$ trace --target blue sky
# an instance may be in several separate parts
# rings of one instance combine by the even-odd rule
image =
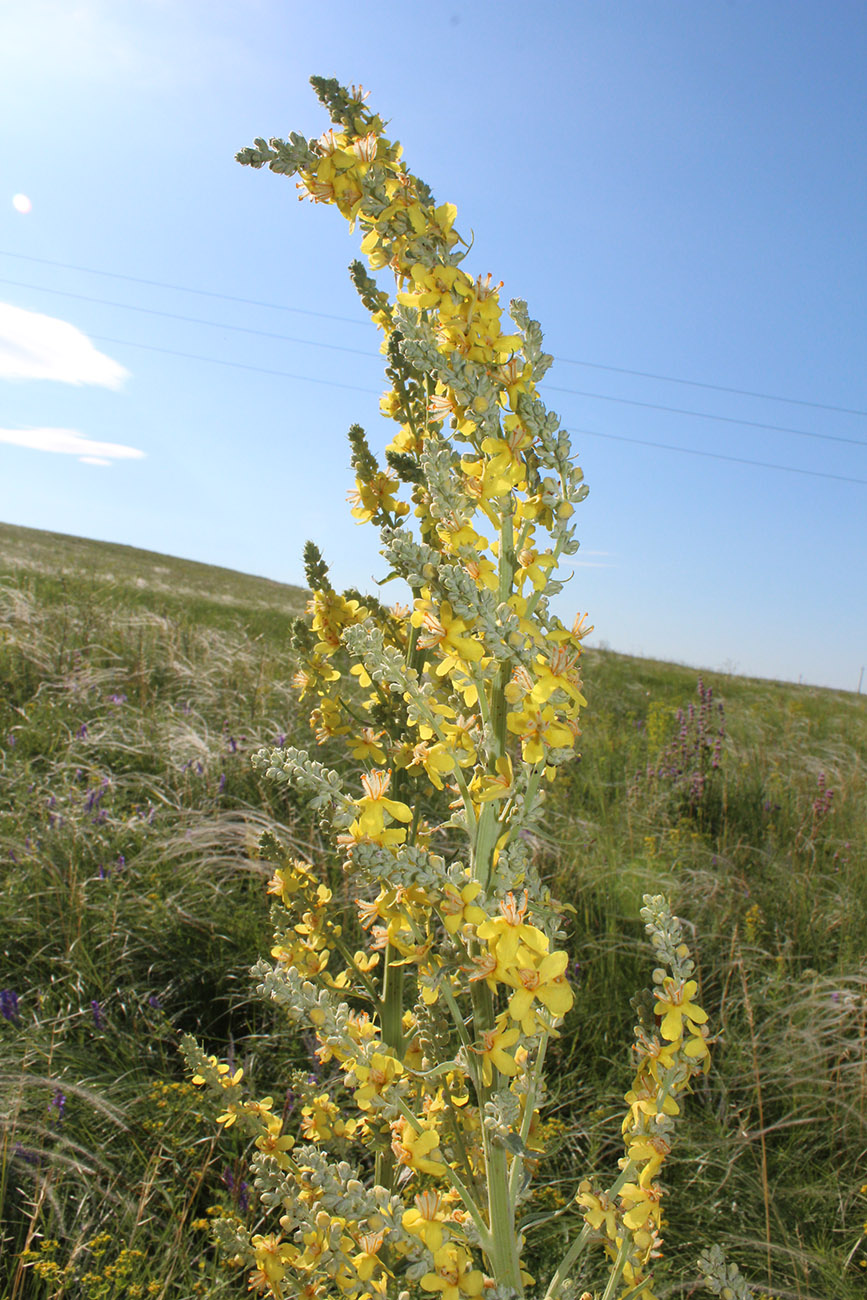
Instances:
[[[572,431],[591,491],[578,516],[581,550],[562,613],[590,610],[597,645],[701,666],[856,690],[866,655],[867,439],[865,352],[865,174],[867,14],[863,3],[709,0],[392,3],[158,0],[0,1],[0,520],[158,550],[298,583],[306,538],[322,544],[337,583],[368,587],[382,571],[373,530],[355,526],[344,500],[351,483],[345,429],[358,420],[379,449],[391,435],[378,413],[382,358],[345,272],[357,246],[337,212],[298,203],[291,182],[237,166],[232,155],[258,135],[319,134],[328,123],[306,81],[312,72],[363,84],[439,200],[457,203],[459,229],[476,237],[466,269],[505,280],[505,296],[526,297],[556,358],[544,395]]]

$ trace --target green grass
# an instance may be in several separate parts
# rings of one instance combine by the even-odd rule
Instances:
[[[184,1080],[176,1039],[192,1030],[210,1052],[233,1055],[262,1090],[281,1093],[289,1067],[312,1069],[308,1049],[252,994],[248,967],[269,945],[270,928],[257,840],[266,829],[316,855],[318,834],[304,807],[253,776],[250,750],[306,728],[293,692],[285,629],[305,599],[297,589],[147,552],[0,525],[0,989],[8,990],[0,1023],[0,1217],[0,1295],[15,1298],[246,1296],[246,1279],[218,1263],[203,1224],[215,1204],[254,1216],[242,1178],[242,1146],[230,1132],[217,1143],[202,1101]],[[705,730],[677,713],[700,703],[694,670],[598,651],[587,652],[583,756],[557,791],[536,850],[556,892],[575,909],[569,944],[577,969],[576,1005],[551,1056],[550,1158],[541,1167],[535,1209],[559,1210],[538,1250],[545,1258],[576,1222],[566,1207],[578,1178],[616,1166],[632,1021],[629,998],[648,982],[650,959],[637,913],[643,891],[666,892],[694,932],[704,999],[717,1035],[712,1072],[693,1095],[667,1172],[666,1255],[657,1283],[660,1296],[687,1294],[699,1247],[716,1239],[767,1295],[852,1300],[864,1287],[867,1150],[867,703],[852,694],[705,673],[714,697]]]

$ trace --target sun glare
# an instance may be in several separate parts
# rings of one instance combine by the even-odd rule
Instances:
[[[24,194],[18,193],[13,196],[12,200],[12,204],[16,211],[24,215],[29,214],[32,209],[32,203],[29,197]]]

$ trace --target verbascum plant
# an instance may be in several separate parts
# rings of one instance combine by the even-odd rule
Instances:
[[[341,1295],[353,1300],[441,1293],[444,1300],[481,1295],[522,1296],[528,1287],[551,1300],[594,1276],[586,1248],[598,1242],[610,1258],[601,1295],[652,1298],[652,1268],[661,1246],[661,1173],[690,1080],[708,1064],[707,1028],[679,925],[661,898],[646,898],[643,916],[657,960],[653,991],[636,1003],[635,1079],[626,1097],[625,1150],[616,1178],[582,1182],[573,1202],[576,1234],[562,1262],[537,1282],[521,1266],[528,1242],[520,1219],[537,1163],[547,1047],[573,1003],[559,904],[538,877],[531,836],[543,819],[546,791],[575,752],[583,697],[580,671],[584,618],[567,627],[551,610],[559,562],[577,551],[572,513],[587,492],[565,431],[536,390],[552,361],[524,302],[512,301],[506,326],[497,284],[462,269],[468,246],[455,229],[456,208],[436,203],[356,89],[312,79],[334,125],[318,139],[258,140],[239,161],[297,178],[302,197],[334,207],[359,231],[370,269],[394,275],[392,296],[356,261],[351,277],[382,336],[390,385],[380,408],[398,426],[380,466],[358,426],[349,431],[356,484],[349,497],[355,519],[379,527],[388,571],[412,593],[406,608],[332,589],[321,554],[308,544],[309,618],[295,625],[296,688],[311,701],[314,738],[345,745],[348,761],[333,771],[296,746],[256,753],[253,766],[267,778],[293,788],[318,812],[331,863],[342,867],[348,910],[324,882],[326,873],[269,841],[276,930],[271,958],[255,967],[260,989],[314,1039],[317,1062],[329,1066],[327,1086],[298,1074],[287,1080],[300,1100],[289,1123],[274,1099],[249,1097],[241,1072],[185,1043],[194,1083],[211,1087],[220,1099],[219,1123],[244,1125],[255,1144],[251,1170],[268,1229],[248,1236],[233,1220],[219,1228],[224,1247],[251,1270],[250,1287],[276,1299]]]

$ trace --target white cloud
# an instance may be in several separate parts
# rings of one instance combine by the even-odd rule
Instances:
[[[0,442],[36,450],[77,456],[82,463],[105,466],[116,460],[145,458],[146,453],[136,448],[122,444],[99,441],[87,438],[75,430],[59,428],[0,429]]]
[[[130,373],[123,366],[96,349],[86,335],[68,322],[5,303],[0,303],[0,378],[15,379],[49,379],[76,385],[91,384],[118,390]]]

